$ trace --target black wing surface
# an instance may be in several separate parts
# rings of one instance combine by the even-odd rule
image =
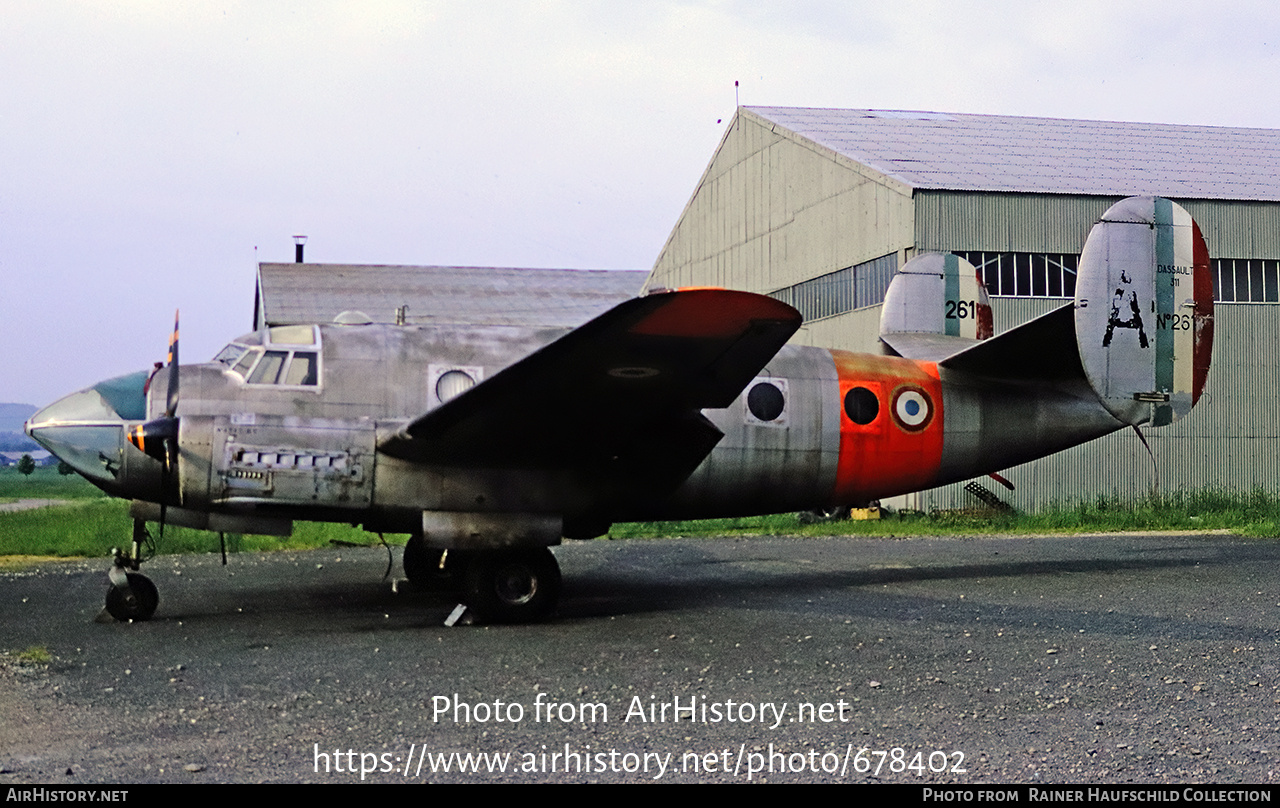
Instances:
[[[608,478],[615,485],[644,481],[649,489],[671,489],[691,473],[723,435],[699,410],[728,406],[801,325],[801,315],[789,305],[762,295],[721,289],[687,289],[628,300],[413,421],[378,447],[389,455],[428,464],[473,467],[564,469]]]

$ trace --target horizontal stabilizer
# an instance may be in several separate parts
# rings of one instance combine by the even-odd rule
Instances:
[[[941,361],[939,367],[994,379],[1024,380],[1050,382],[1082,378],[1083,371],[1076,345],[1072,305],[1065,304],[1059,308],[988,340],[982,341]]]
[[[962,337],[933,334],[897,332],[881,335],[881,340],[895,355],[917,360],[938,362],[981,343],[979,340]]]

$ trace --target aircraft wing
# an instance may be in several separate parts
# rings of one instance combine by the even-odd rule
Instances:
[[[425,463],[466,466],[567,469],[612,480],[620,486],[646,479],[661,488],[674,487],[690,473],[723,436],[699,410],[727,407],[800,326],[801,314],[784,303],[762,295],[721,289],[693,289],[647,295],[621,304],[413,421],[378,447],[389,455]]]

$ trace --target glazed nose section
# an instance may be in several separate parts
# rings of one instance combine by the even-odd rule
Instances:
[[[79,473],[97,483],[110,485],[116,483],[120,475],[124,449],[124,426],[127,421],[144,420],[146,413],[146,371],[108,380],[63,398],[35,413],[25,424],[26,433],[60,459],[68,463]]]

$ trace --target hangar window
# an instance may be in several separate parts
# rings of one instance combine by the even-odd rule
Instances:
[[[1211,263],[1211,276],[1213,280],[1215,301],[1221,302],[1280,303],[1280,261],[1257,259],[1214,259]]]
[[[807,321],[833,316],[857,309],[880,304],[897,269],[897,254],[893,253],[872,260],[848,267],[772,292],[770,296],[795,307]]]
[[[1042,297],[1071,297],[1075,295],[1076,276],[1079,256],[1075,254],[1057,254],[1008,252],[955,251],[954,254],[964,258],[977,268],[981,280],[991,296]]]

